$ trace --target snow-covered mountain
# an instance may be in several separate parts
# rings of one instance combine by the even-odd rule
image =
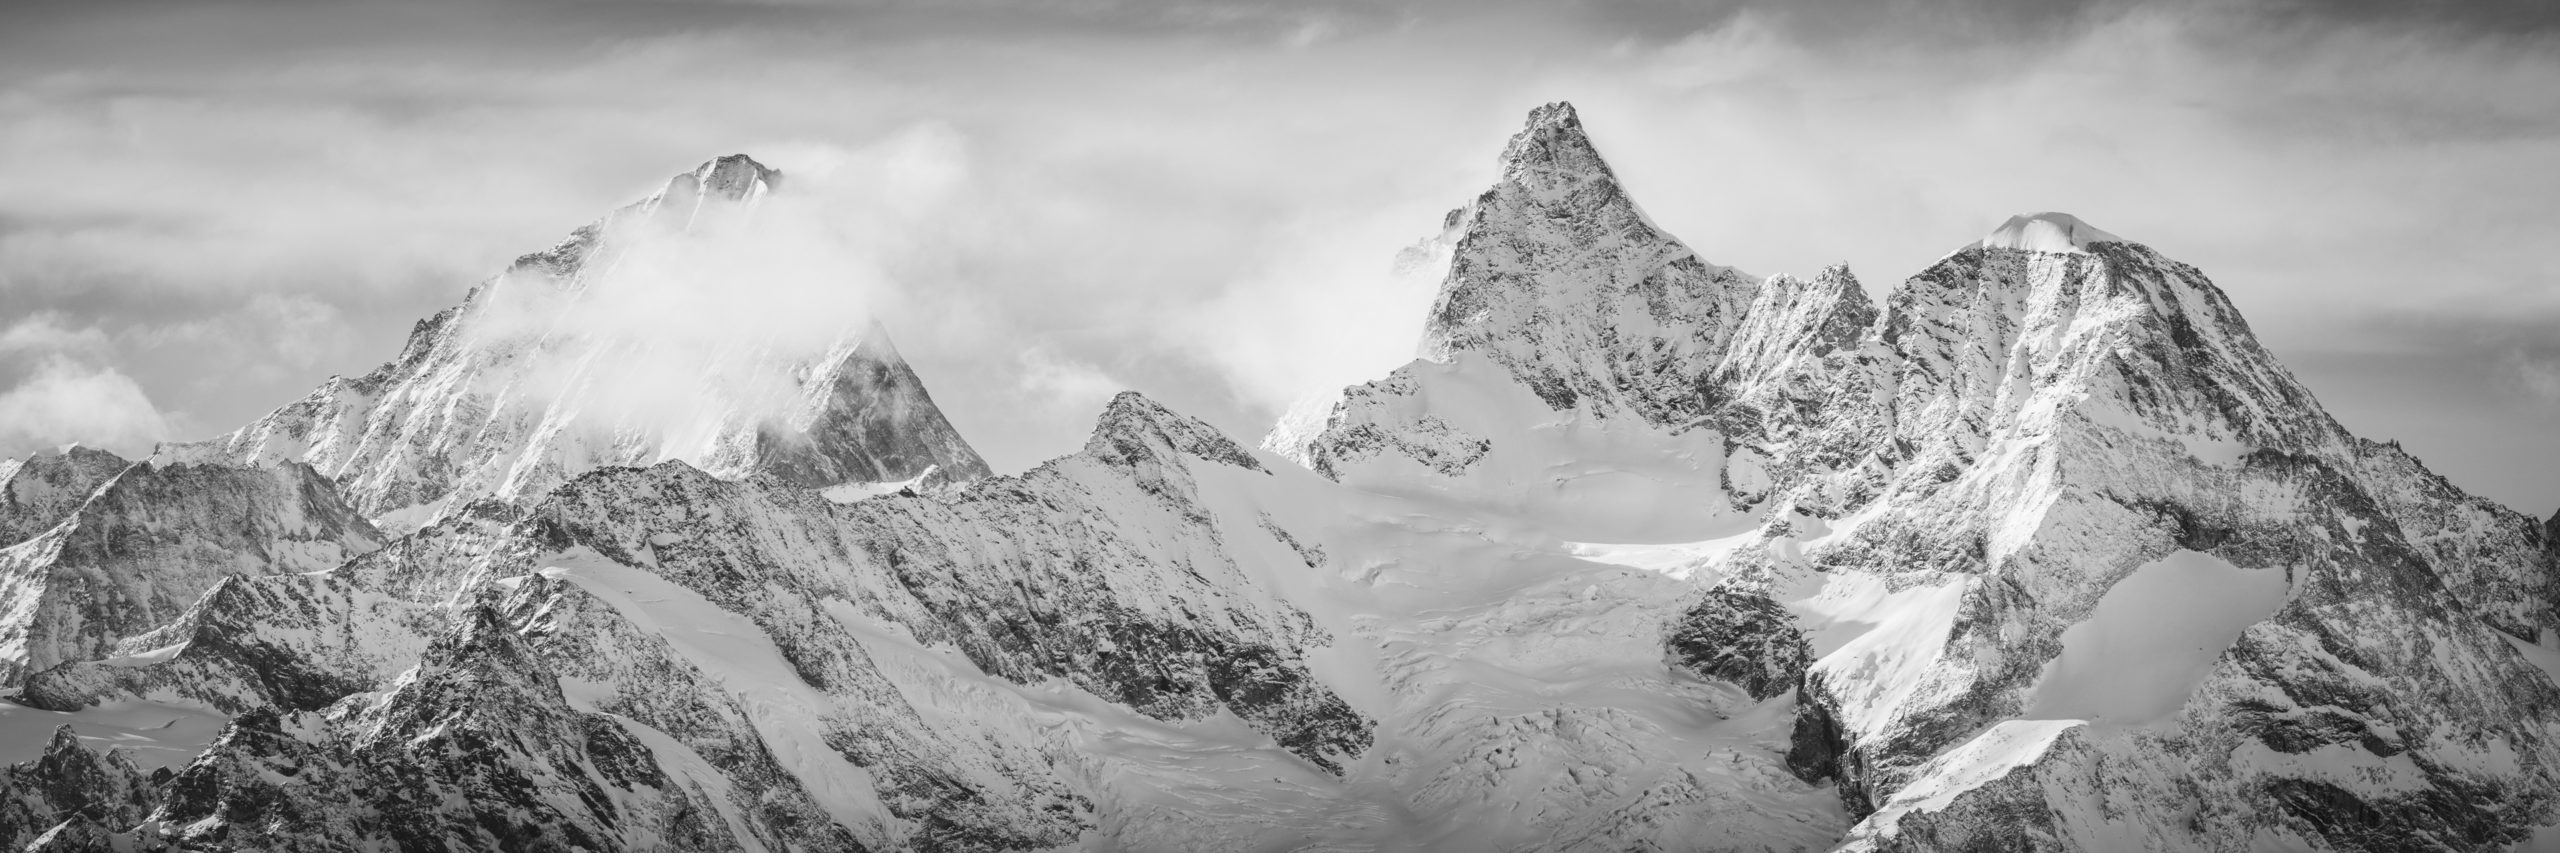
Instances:
[[[107,451],[72,444],[49,452],[39,452],[24,459],[0,460],[0,547],[18,544],[56,526],[109,479],[129,466],[132,462]]]
[[[162,450],[174,458],[306,462],[338,482],[349,502],[394,530],[413,529],[477,498],[532,498],[589,469],[680,459],[727,478],[759,471],[816,488],[904,482],[959,483],[989,474],[987,466],[942,416],[879,325],[848,316],[838,337],[814,345],[763,338],[698,342],[609,319],[616,299],[652,297],[644,288],[718,289],[725,277],[758,274],[747,255],[762,203],[782,186],[781,174],[735,154],[676,176],[658,193],[580,229],[556,247],[518,259],[508,270],[473,289],[461,305],[418,323],[398,358],[358,378],[334,377],[306,397],[224,437]],[[671,284],[657,280],[650,264],[682,262],[691,276]]]
[[[122,640],[166,623],[226,577],[321,571],[379,547],[382,536],[366,520],[339,501],[329,483],[306,466],[289,462],[265,466],[141,462],[124,467],[44,532],[0,552],[0,684],[16,685],[26,674],[62,663],[102,658]],[[71,456],[37,457],[19,473]]]
[[[2544,523],[2463,493],[2397,448],[2349,435],[2259,342],[2203,273],[2062,213],[2023,214],[1874,299],[1845,267],[1761,279],[1710,263],[1644,217],[1568,104],[1540,107],[1501,155],[1498,181],[1401,263],[1447,265],[1415,362],[1284,418],[1258,450],[1134,393],[1113,400],[1082,450],[1013,477],[988,473],[874,325],[810,350],[713,347],[758,393],[716,393],[687,418],[625,405],[604,365],[646,348],[575,318],[615,307],[617,272],[722,221],[752,225],[779,178],[745,158],[722,158],[475,290],[463,306],[421,324],[401,359],[221,438],[133,464],[75,450],[0,469],[3,577],[13,606],[20,704],[0,707],[0,736],[25,741],[0,779],[0,840],[42,849],[1131,850],[2495,850],[2560,841],[2560,517]]]
[[[1712,590],[1672,636],[1683,662],[1757,687],[1793,668],[1795,634],[1810,651],[1789,761],[1803,778],[1834,783],[1857,824],[1851,849],[2222,849],[2235,846],[2490,849],[2555,819],[2553,537],[2529,518],[2463,494],[2398,449],[2350,437],[2256,341],[2224,295],[2198,271],[2061,213],[2023,215],[1903,283],[1878,312],[1845,270],[1735,284],[1751,308],[1733,313],[1726,291],[1700,297],[1693,310],[1720,323],[1689,336],[1681,382],[1600,381],[1555,365],[1663,365],[1660,342],[1552,334],[1564,307],[1609,306],[1628,277],[1624,245],[1662,246],[1619,191],[1535,196],[1536,185],[1615,186],[1595,157],[1548,159],[1546,151],[1589,151],[1565,107],[1549,106],[1511,146],[1502,183],[1470,210],[1422,361],[1293,420],[1271,443],[1342,482],[1389,489],[1431,488],[1533,513],[1561,535],[1697,536],[1688,545],[1573,545],[1580,554],[1673,572]],[[1620,496],[1715,479],[1743,521],[1709,498],[1676,517],[1606,503],[1608,519],[1583,519],[1593,494]],[[1556,220],[1620,224],[1561,253],[1519,247]],[[1561,199],[1577,211],[1537,210],[1532,229],[1508,229],[1482,212],[1516,198]],[[1707,401],[1703,416],[1630,428],[1618,411],[1673,412],[1685,400]],[[1537,284],[1489,289],[1490,268]],[[1469,338],[1444,332],[1453,312],[1478,325]],[[1512,350],[1540,340],[1536,361]]]

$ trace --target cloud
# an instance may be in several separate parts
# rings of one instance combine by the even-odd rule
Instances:
[[[1314,216],[1273,227],[1247,268],[1208,298],[1175,317],[1166,331],[1173,340],[1220,373],[1237,402],[1251,408],[1276,412],[1299,398],[1374,379],[1413,359],[1425,316],[1448,266],[1445,248],[1437,258],[1406,264],[1407,254],[1431,255],[1430,245],[1416,245],[1415,237],[1431,220],[1424,210],[1398,206],[1364,216]]]
[[[2560,350],[2539,352],[2528,349],[2518,348],[2508,350],[2501,364],[2518,389],[2543,406],[2560,406]]]
[[[264,375],[281,376],[318,369],[347,367],[358,347],[345,315],[339,308],[308,294],[289,292],[259,292],[247,296],[237,307],[187,319],[158,324],[138,324],[124,336],[139,349],[183,353],[196,360],[221,360]]]
[[[38,312],[0,329],[0,368],[21,375],[18,383],[0,390],[0,458],[19,456],[36,448],[75,442],[132,455],[148,451],[152,443],[170,436],[170,418],[161,412],[134,379],[104,363],[114,357],[113,338],[98,325],[73,327],[59,312]]]
[[[1100,411],[1114,395],[1127,388],[1126,383],[1114,378],[1101,368],[1069,359],[1048,348],[1037,346],[1023,350],[1020,356],[1019,386],[1031,400],[1047,409],[1080,416]]]
[[[0,330],[0,355],[96,354],[109,348],[108,337],[97,326],[90,326],[74,329],[66,326],[64,317],[57,312],[38,312]]]
[[[170,422],[135,381],[113,368],[83,365],[67,357],[55,356],[44,358],[24,381],[0,393],[0,447],[14,448],[18,454],[35,447],[76,442],[129,455],[145,454],[153,443],[170,436]]]

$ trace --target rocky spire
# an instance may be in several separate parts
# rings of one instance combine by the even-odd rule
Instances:
[[[1705,413],[1712,401],[1699,388],[1722,356],[1759,283],[1734,271],[1706,263],[1681,242],[1656,227],[1623,190],[1569,104],[1555,103],[1533,110],[1524,129],[1505,146],[1499,181],[1459,214],[1457,246],[1420,347],[1423,358],[1449,362],[1471,353],[1503,365],[1555,409],[1585,406],[1599,414],[1630,414],[1658,424],[1685,423]]]
[[[1596,180],[1615,182],[1614,174],[1590,140],[1573,106],[1567,102],[1555,102],[1532,109],[1524,127],[1509,140],[1500,159],[1504,180],[1531,187],[1554,189],[1586,184]]]

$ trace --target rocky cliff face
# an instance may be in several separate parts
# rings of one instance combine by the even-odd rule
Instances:
[[[382,536],[364,519],[338,500],[328,481],[296,462],[261,466],[145,462],[121,471],[48,532],[0,551],[0,650],[0,678],[15,686],[25,675],[60,663],[106,657],[124,637],[151,631],[183,613],[197,598],[229,576],[319,571],[380,546]]]
[[[1512,139],[1501,157],[1502,180],[1455,216],[1461,236],[1420,347],[1425,358],[1446,362],[1462,351],[1480,353],[1508,368],[1556,410],[1585,403],[1602,415],[1622,412],[1661,425],[1680,424],[1704,414],[1711,401],[1700,393],[1723,354],[1758,282],[1730,269],[1710,265],[1647,219],[1600,157],[1570,104],[1556,103],[1532,112],[1527,127]]]
[[[18,544],[48,530],[66,518],[101,485],[133,463],[106,451],[71,445],[57,450],[36,453],[25,459],[0,462],[0,547]]]

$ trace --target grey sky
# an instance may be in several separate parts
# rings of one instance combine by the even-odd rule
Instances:
[[[2560,495],[2560,203],[2560,37],[2551,3],[1976,3],[1154,4],[339,3],[221,2],[13,4],[0,52],[0,453],[76,438],[123,449],[220,432],[298,396],[331,372],[359,373],[393,354],[408,327],[504,264],[710,157],[742,150],[788,172],[835,174],[848,220],[866,229],[867,298],[962,430],[1003,470],[1074,448],[1110,391],[1131,386],[1251,437],[1294,395],[1377,375],[1409,355],[1431,288],[1389,275],[1392,256],[1492,179],[1491,157],[1531,105],[1570,98],[1650,214],[1709,258],[1765,275],[1845,260],[1877,292],[2022,210],[2064,209],[2200,267],[2231,292],[2260,334],[2353,430],[2402,442],[2460,485],[2544,515]]]

